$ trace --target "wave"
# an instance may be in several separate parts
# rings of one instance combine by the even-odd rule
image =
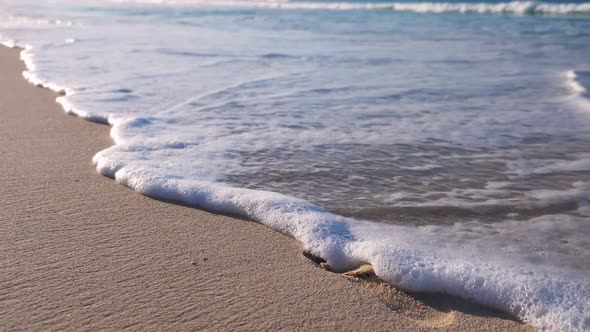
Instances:
[[[498,3],[460,3],[438,2],[400,2],[382,3],[378,2],[372,3],[342,2],[312,2],[268,1],[220,0],[188,0],[183,1],[157,0],[117,0],[117,2],[147,3],[154,4],[177,4],[222,7],[249,7],[294,10],[381,10],[404,11],[420,13],[445,13],[449,12],[464,13],[473,13],[486,14],[484,13],[527,15],[553,15],[590,14],[590,3],[565,3],[561,4],[529,1],[517,1]]]
[[[570,70],[565,73],[567,85],[573,94],[574,101],[578,108],[585,110],[590,110],[590,91],[588,90],[590,86],[590,71]]]
[[[68,20],[54,19],[50,19],[39,17],[31,17],[24,15],[10,15],[4,16],[3,14],[2,20],[3,19],[3,23],[11,25],[35,25],[58,26],[75,26],[76,24],[75,22]]]
[[[589,92],[587,87],[590,82],[590,71],[577,71],[571,70],[566,72],[566,76],[568,80],[568,84],[573,92],[577,95],[587,97]]]
[[[505,245],[479,239],[471,250],[455,250],[465,247],[464,238],[452,239],[457,234],[470,233],[471,229],[452,229],[448,235],[440,228],[413,228],[372,223],[336,215],[307,201],[272,192],[231,187],[223,184],[169,177],[152,173],[136,165],[133,160],[121,156],[125,151],[157,149],[150,141],[128,142],[122,135],[127,129],[142,125],[147,121],[140,118],[101,118],[75,108],[67,99],[74,91],[44,80],[37,75],[31,46],[26,46],[20,55],[28,69],[23,75],[33,84],[51,89],[62,94],[57,100],[67,112],[94,121],[110,124],[115,145],[96,154],[93,159],[99,173],[108,176],[140,193],[154,198],[174,201],[213,211],[245,217],[270,227],[294,238],[313,254],[326,260],[333,271],[346,271],[367,263],[372,265],[377,275],[387,282],[410,291],[442,292],[473,300],[483,305],[512,313],[524,321],[542,329],[554,331],[585,331],[590,327],[587,315],[590,310],[590,286],[584,278],[566,272],[558,267],[548,267],[541,264],[530,264],[529,257],[511,256],[502,250],[491,252],[489,248],[501,248]],[[556,232],[572,234],[574,240],[580,242],[579,237],[587,232],[577,230],[588,225],[571,216],[552,215],[533,219],[526,232],[514,232],[530,236],[539,229],[546,230],[535,235],[549,238]],[[167,146],[174,147],[183,143],[167,142]],[[17,43],[10,42],[7,46],[17,47]]]

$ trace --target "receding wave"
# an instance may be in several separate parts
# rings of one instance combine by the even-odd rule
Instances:
[[[589,321],[581,318],[588,310],[589,302],[579,300],[590,298],[590,287],[573,274],[553,266],[531,265],[528,260],[537,259],[535,244],[559,240],[563,238],[585,250],[588,225],[582,218],[559,214],[536,217],[523,224],[511,221],[483,228],[472,225],[455,224],[447,233],[440,226],[410,227],[392,227],[333,214],[321,207],[307,201],[273,192],[233,187],[216,183],[162,176],[139,169],[133,160],[122,158],[124,152],[159,148],[146,141],[139,146],[127,142],[121,134],[126,128],[143,125],[148,121],[138,118],[101,117],[76,108],[66,99],[75,92],[39,78],[32,60],[32,46],[26,46],[21,55],[28,69],[23,76],[33,84],[65,94],[57,100],[67,112],[92,121],[107,123],[113,126],[111,135],[116,144],[96,154],[93,159],[99,173],[108,176],[146,196],[244,217],[257,221],[298,240],[315,255],[324,258],[334,271],[346,271],[368,262],[373,266],[378,276],[387,282],[411,291],[430,292],[442,292],[470,299],[487,306],[509,312],[538,328],[550,331],[586,331]],[[524,240],[530,252],[521,257],[511,252],[511,259],[501,255],[506,249],[497,254],[489,252],[489,248],[505,248],[506,244]],[[472,249],[462,252],[452,249],[460,245],[465,248],[467,236],[484,239],[471,243]],[[494,240],[492,236],[501,232],[507,233],[505,242]],[[177,142],[167,142],[167,147],[185,145]],[[551,236],[554,232],[562,235],[556,240]],[[15,43],[4,42],[5,46],[16,47]],[[520,238],[518,234],[526,234],[527,238]],[[446,245],[440,241],[441,236],[445,238]],[[509,230],[516,230],[513,235]]]
[[[176,4],[223,7],[245,7],[268,8],[291,10],[297,9],[306,10],[381,10],[404,11],[422,13],[445,13],[449,12],[464,13],[476,13],[483,14],[487,13],[498,14],[534,15],[590,15],[590,3],[565,3],[561,4],[529,1],[517,1],[498,3],[460,3],[438,2],[393,2],[389,3],[333,2],[310,2],[270,1],[220,0],[188,0],[182,1],[160,0],[119,0],[116,2],[124,2],[166,4]]]

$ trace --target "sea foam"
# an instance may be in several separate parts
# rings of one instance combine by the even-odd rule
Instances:
[[[169,200],[217,212],[241,216],[254,220],[292,237],[301,242],[306,249],[325,260],[333,271],[346,271],[367,263],[372,265],[377,276],[394,285],[410,291],[427,292],[442,292],[473,300],[481,304],[511,313],[536,327],[551,331],[584,331],[590,328],[590,287],[587,278],[568,267],[538,265],[540,258],[534,252],[534,244],[550,241],[554,233],[569,234],[571,243],[585,243],[579,236],[590,232],[587,222],[567,216],[555,215],[534,219],[525,224],[526,230],[515,231],[524,226],[517,222],[511,228],[504,224],[496,224],[492,233],[507,230],[513,232],[500,243],[493,237],[487,238],[481,233],[474,242],[465,241],[461,234],[474,232],[478,227],[471,228],[467,225],[457,225],[450,229],[431,226],[417,228],[377,224],[338,216],[310,202],[272,192],[237,188],[207,181],[177,179],[154,173],[124,156],[130,150],[144,151],[151,148],[148,144],[127,143],[118,133],[131,123],[142,124],[141,119],[106,119],[75,109],[66,98],[74,92],[58,84],[41,80],[35,73],[35,66],[31,59],[33,48],[27,44],[21,55],[28,68],[26,77],[32,83],[67,95],[56,98],[66,111],[94,121],[108,123],[112,126],[111,133],[116,144],[96,154],[93,159],[99,173],[113,178],[118,182],[144,195],[158,199]],[[512,245],[523,242],[531,246],[529,254],[522,255],[522,250],[512,251]],[[489,248],[500,248],[499,252],[489,252]],[[517,237],[526,234],[526,239]],[[457,252],[457,245],[463,249]]]

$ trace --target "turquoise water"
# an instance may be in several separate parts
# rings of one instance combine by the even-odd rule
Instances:
[[[22,55],[29,68],[25,78],[66,94],[58,99],[67,111],[92,120],[111,124],[115,146],[97,153],[94,159],[98,171],[148,196],[179,201],[198,207],[246,216],[292,236],[340,271],[368,261],[382,279],[409,290],[449,292],[513,313],[533,325],[551,330],[583,331],[590,328],[588,267],[590,262],[590,103],[588,96],[590,64],[590,3],[581,2],[471,2],[195,1],[130,1],[76,2],[63,0],[58,3],[10,1],[0,2],[0,38],[8,44],[28,46]]]

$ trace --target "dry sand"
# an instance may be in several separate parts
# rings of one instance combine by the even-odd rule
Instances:
[[[530,327],[497,313],[449,296],[407,294],[373,279],[369,272],[345,277],[322,269],[303,256],[300,245],[295,241],[259,224],[154,200],[140,195],[95,172],[90,160],[96,152],[111,145],[109,127],[92,123],[64,114],[54,101],[56,96],[50,91],[34,87],[22,79],[23,64],[18,60],[18,49],[0,49],[0,330],[78,330],[82,329],[181,330],[380,330],[395,331],[435,330],[440,331],[531,331]]]

